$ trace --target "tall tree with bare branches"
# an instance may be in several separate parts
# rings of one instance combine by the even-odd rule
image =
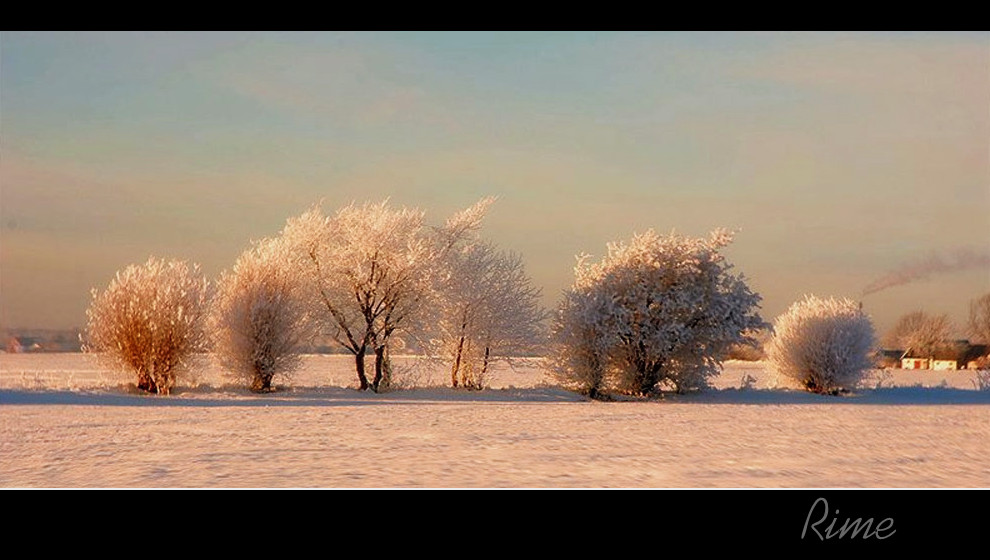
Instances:
[[[542,324],[545,314],[539,304],[540,291],[525,273],[521,257],[517,254],[497,249],[492,243],[478,241],[450,251],[444,262],[446,269],[445,279],[439,287],[440,291],[441,316],[438,322],[438,336],[433,341],[433,348],[450,364],[452,385],[476,389],[483,388],[491,363],[497,359],[508,360],[515,356],[531,353],[543,345],[545,337]]]
[[[952,329],[952,325],[948,315],[932,315],[920,310],[903,315],[885,336],[884,344],[895,349],[906,350],[919,357],[929,357],[950,339]]]
[[[443,227],[431,228],[425,225],[423,210],[407,208],[391,208],[387,200],[380,203],[352,204],[327,217],[318,205],[289,221],[281,234],[301,257],[300,273],[310,287],[313,303],[329,334],[336,342],[353,354],[360,388],[378,391],[386,387],[390,380],[389,348],[404,336],[415,336],[433,311],[439,259],[478,228],[491,199],[486,199],[455,215]],[[370,351],[375,357],[374,378],[369,381],[365,368],[365,358]]]
[[[990,292],[970,302],[968,326],[970,336],[977,342],[984,344],[990,344]]]

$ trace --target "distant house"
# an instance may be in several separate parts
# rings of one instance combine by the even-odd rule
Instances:
[[[978,345],[971,345],[968,353],[966,354],[964,363],[966,369],[987,369],[988,363],[990,360],[990,345],[982,344]]]
[[[902,368],[902,358],[905,354],[905,350],[896,350],[882,349],[877,351],[874,357],[875,365],[880,368]]]
[[[901,360],[901,367],[905,369],[922,369],[943,370],[974,369],[978,368],[978,360],[987,354],[990,349],[987,345],[978,345],[970,344],[968,340],[958,340],[952,342],[948,342],[939,347],[929,356],[919,356],[910,349],[905,352]]]
[[[929,360],[926,358],[901,358],[901,367],[904,369],[929,369]]]

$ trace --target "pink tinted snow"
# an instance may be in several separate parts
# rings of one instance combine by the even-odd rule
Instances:
[[[420,387],[381,394],[359,393],[348,356],[305,356],[302,369],[273,394],[259,396],[232,384],[206,359],[167,398],[134,392],[132,379],[107,372],[85,355],[74,354],[0,355],[0,487],[783,487],[990,487],[990,391],[976,391],[974,372],[891,370],[889,377],[878,372],[851,397],[825,397],[777,387],[762,363],[729,362],[711,391],[647,402],[592,402],[553,386],[532,359],[512,370],[502,365],[494,373],[491,390],[470,392],[442,388],[444,369],[399,358],[399,384]]]

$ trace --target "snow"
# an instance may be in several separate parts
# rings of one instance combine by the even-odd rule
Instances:
[[[208,359],[195,366],[195,377],[180,378],[171,397],[138,394],[131,378],[106,371],[89,356],[77,354],[0,354],[0,487],[632,487],[990,487],[990,391],[976,391],[974,371],[878,371],[850,396],[830,397],[777,386],[764,363],[728,362],[712,390],[650,401],[593,402],[552,385],[539,368],[539,359],[523,360],[514,371],[501,363],[493,372],[489,391],[461,391],[442,387],[444,368],[397,356],[398,383],[419,387],[378,394],[353,390],[357,383],[350,356],[304,356],[302,368],[290,381],[275,379],[280,391],[260,396],[227,381]]]

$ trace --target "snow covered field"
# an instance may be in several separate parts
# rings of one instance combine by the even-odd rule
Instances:
[[[347,356],[306,356],[302,370],[272,395],[255,395],[223,379],[216,368],[206,360],[167,397],[138,394],[130,377],[112,374],[82,354],[1,354],[0,359],[0,487],[906,487],[990,487],[990,391],[977,391],[974,371],[879,371],[851,397],[824,397],[776,386],[762,363],[729,362],[712,391],[648,402],[592,402],[553,386],[532,359],[514,370],[499,365],[490,381],[492,389],[479,392],[457,391],[440,386],[446,381],[441,368],[399,358],[398,384],[419,387],[378,394],[357,392],[352,363]]]

